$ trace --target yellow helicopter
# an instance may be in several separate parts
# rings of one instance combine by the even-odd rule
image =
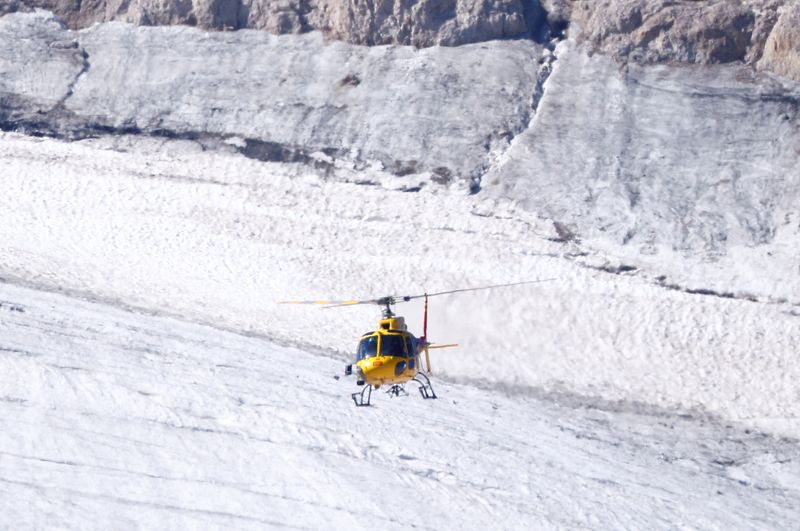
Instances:
[[[514,286],[552,280],[554,279],[541,279],[528,281],[451,290],[427,294],[404,296],[387,296],[375,299],[353,300],[280,301],[279,304],[307,304],[320,305],[324,308],[332,308],[368,304],[376,304],[383,307],[382,317],[375,330],[363,334],[358,344],[355,361],[345,367],[345,376],[356,374],[356,384],[364,388],[360,391],[354,392],[351,396],[356,406],[370,406],[372,389],[378,390],[382,385],[390,385],[386,393],[393,397],[409,394],[404,387],[409,382],[415,382],[423,399],[433,399],[437,398],[430,381],[431,368],[429,350],[443,348],[455,347],[459,344],[433,344],[427,340],[428,297],[471,291]],[[424,298],[424,311],[422,336],[416,337],[408,330],[404,318],[393,313],[392,306],[405,301]],[[420,353],[425,353],[425,371],[421,365]]]

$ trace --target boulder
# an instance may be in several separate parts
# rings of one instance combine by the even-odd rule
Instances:
[[[800,4],[794,3],[783,8],[778,20],[767,40],[764,49],[763,55],[758,64],[759,68],[773,71],[778,74],[796,80],[800,80]]]

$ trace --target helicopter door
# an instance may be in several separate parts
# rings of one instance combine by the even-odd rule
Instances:
[[[405,337],[406,346],[406,350],[409,359],[408,366],[410,370],[415,370],[418,363],[417,355],[415,345],[416,347],[416,342],[414,337],[410,335]]]

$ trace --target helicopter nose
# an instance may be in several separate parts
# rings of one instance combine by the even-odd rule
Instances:
[[[375,376],[381,372],[380,370],[385,364],[385,362],[381,360],[375,360],[365,364],[362,368],[362,373],[367,376],[371,375]]]
[[[368,376],[371,374],[377,373],[380,368],[384,365],[384,361],[380,360],[370,360],[365,363],[358,368],[361,369],[361,374]]]

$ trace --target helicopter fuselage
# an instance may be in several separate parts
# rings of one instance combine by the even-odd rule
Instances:
[[[418,348],[419,340],[407,330],[402,317],[391,317],[380,321],[377,329],[362,336],[359,343],[355,362],[350,369],[356,376],[358,385],[370,385],[376,388],[386,384],[399,385],[414,379],[420,370],[420,362]]]

